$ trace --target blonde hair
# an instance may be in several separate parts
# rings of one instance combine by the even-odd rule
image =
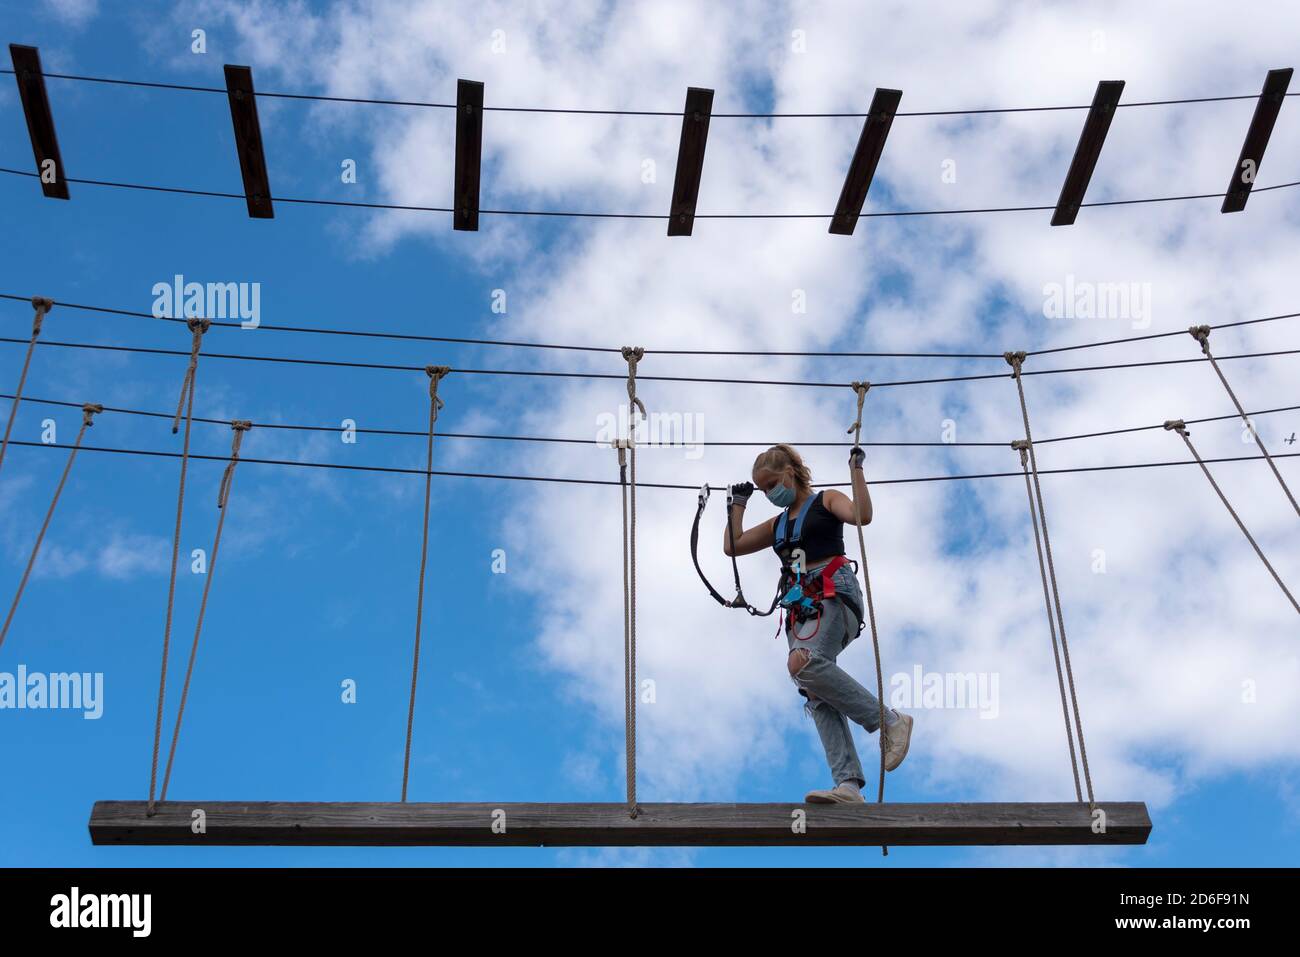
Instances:
[[[811,492],[811,472],[795,449],[787,444],[778,444],[761,453],[756,459],[752,471],[756,474],[760,469],[777,473],[784,472],[787,468],[792,472],[795,483],[799,490]]]

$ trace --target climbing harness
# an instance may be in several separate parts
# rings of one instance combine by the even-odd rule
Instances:
[[[401,801],[405,803],[407,796],[420,649],[424,587],[427,558],[428,536],[431,496],[432,460],[435,423],[444,403],[438,395],[439,382],[452,371],[449,366],[431,366],[424,368],[429,380],[429,422],[427,436],[426,484],[424,502],[421,555],[419,573],[412,671],[404,756]]]
[[[40,297],[33,297],[31,301],[34,308],[34,315],[32,332],[12,404],[3,439],[0,443],[0,465],[2,465],[19,404],[20,403],[34,348],[42,327],[44,317],[55,305],[51,299]]]
[[[820,569],[808,570],[804,548],[804,524],[816,502],[817,495],[811,495],[804,501],[797,515],[791,516],[792,505],[781,512],[775,525],[773,548],[782,559],[782,570],[777,593],[779,606],[783,609],[782,623],[776,634],[793,621],[799,625],[815,619],[819,622],[810,635],[795,635],[802,640],[810,640],[817,632],[825,600],[838,596],[854,614],[860,632],[865,624],[861,606],[847,594],[837,594],[832,576],[846,564],[852,564],[856,575],[859,567],[841,555],[834,556]]]
[[[56,506],[67,479],[73,463],[81,446],[86,430],[93,425],[92,416],[103,411],[103,405],[88,403],[82,406],[83,414],[83,421],[50,504],[3,626],[0,630],[0,646],[2,646],[15,614],[25,587],[36,560],[44,537],[48,529]]]
[[[810,641],[818,632],[825,601],[837,597],[852,612],[858,624],[857,634],[864,626],[861,606],[850,595],[837,592],[833,579],[834,574],[847,564],[853,567],[856,576],[858,565],[840,554],[834,557],[819,569],[803,572],[801,557],[784,567],[778,603],[783,610],[783,621],[776,634],[780,634],[782,627],[792,627],[797,640]],[[799,634],[799,627],[810,620],[816,621],[813,631],[807,635]]]
[[[1300,605],[1267,558],[1209,471],[1190,439],[1184,420],[1167,420],[1163,426],[1165,430],[1177,432],[1182,438],[1210,483],[1242,532],[1294,608],[1300,613]]]

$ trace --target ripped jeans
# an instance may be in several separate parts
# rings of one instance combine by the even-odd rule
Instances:
[[[835,784],[851,780],[863,788],[865,780],[848,721],[852,720],[872,733],[880,726],[881,708],[879,700],[836,663],[837,656],[859,635],[859,624],[852,610],[839,598],[823,600],[823,610],[819,619],[810,619],[800,625],[787,618],[785,632],[790,650],[805,649],[811,654],[807,662],[791,679],[807,701],[804,706],[815,722]],[[858,581],[851,565],[845,564],[832,575],[836,591],[851,595],[860,607],[866,608]],[[809,570],[818,571],[825,563],[820,561]]]

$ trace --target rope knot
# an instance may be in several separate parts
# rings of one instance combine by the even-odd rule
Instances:
[[[83,417],[83,424],[88,427],[93,426],[92,416],[96,414],[102,413],[104,409],[103,404],[93,403],[86,403],[82,405]]]
[[[1188,434],[1185,425],[1185,421],[1181,419],[1176,419],[1172,420],[1166,420],[1163,424],[1163,428],[1166,430],[1176,431],[1180,434],[1184,435]]]
[[[187,326],[192,334],[192,343],[189,363],[185,374],[183,378],[177,410],[173,421],[172,431],[175,435],[179,430],[180,420],[188,395],[192,403],[194,379],[203,335],[209,330],[212,322],[208,319],[190,318],[187,322]]]
[[[1204,354],[1208,355],[1209,351],[1208,340],[1211,329],[1209,325],[1195,325],[1188,328],[1188,333],[1201,344],[1202,350]]]
[[[39,335],[45,315],[54,307],[54,301],[50,298],[34,296],[31,300],[34,309],[33,330],[33,337]]]
[[[648,413],[644,404],[636,395],[636,375],[638,362],[644,357],[645,351],[642,347],[623,346],[621,350],[621,354],[628,364],[628,372],[627,389],[630,407],[634,407],[640,411],[643,417],[648,417]]]
[[[1022,466],[1027,465],[1027,454],[1029,447],[1029,441],[1024,439],[1011,440],[1010,447],[1019,452]]]
[[[1027,352],[1023,351],[1004,352],[1003,356],[1005,361],[1012,367],[1014,376],[1019,377],[1023,363],[1027,357]]]
[[[441,366],[427,365],[425,370],[430,379],[429,388],[429,394],[435,410],[435,419],[437,410],[441,410],[445,404],[437,394],[439,382],[452,371],[450,366]]]
[[[847,430],[847,434],[856,434],[855,443],[860,440],[861,420],[865,398],[870,386],[869,381],[854,381],[849,384],[857,396],[856,415],[855,421]]]
[[[217,502],[218,508],[224,508],[227,503],[232,480],[244,434],[254,426],[250,420],[234,420],[230,423],[233,433],[231,455],[219,487]]]

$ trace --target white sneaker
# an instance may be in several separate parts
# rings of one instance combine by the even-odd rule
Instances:
[[[864,803],[864,799],[856,785],[850,781],[846,781],[829,790],[816,790],[808,792],[805,798],[805,803],[831,804],[836,803]]]
[[[886,771],[894,771],[902,762],[908,753],[914,720],[909,714],[895,710],[899,718],[891,725],[885,725],[882,730],[885,753],[884,764]]]

